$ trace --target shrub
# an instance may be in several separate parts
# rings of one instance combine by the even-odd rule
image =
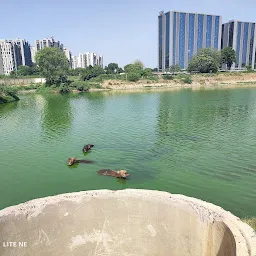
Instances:
[[[70,92],[70,88],[65,84],[64,83],[60,85],[59,88],[59,92],[62,93],[69,93]]]
[[[181,70],[181,67],[177,64],[175,65],[173,65],[169,67],[169,71],[173,73],[178,72],[182,71]]]
[[[247,72],[252,72],[253,70],[251,65],[247,65],[249,66],[246,66]]]
[[[163,75],[163,79],[166,80],[173,80],[173,76],[171,75]]]
[[[156,81],[160,80],[159,79],[159,77],[157,76],[150,76],[146,78],[149,80]]]
[[[184,78],[183,81],[184,83],[191,84],[192,82],[192,80],[190,76],[188,76]]]
[[[129,81],[133,82],[137,82],[141,77],[142,76],[138,73],[128,73],[127,78]]]
[[[95,88],[99,89],[102,88],[100,84],[97,84],[89,83],[89,88]]]
[[[98,76],[90,79],[90,82],[96,82],[101,83],[105,81],[106,80],[125,80],[126,78],[126,76],[121,74],[102,74]]]
[[[71,88],[76,89],[80,91],[88,91],[89,87],[89,84],[87,82],[83,81],[73,81],[70,85]]]
[[[88,91],[89,90],[89,86],[87,85],[81,85],[77,87],[77,91],[78,90],[82,92]]]

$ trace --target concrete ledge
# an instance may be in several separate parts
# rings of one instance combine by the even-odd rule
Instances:
[[[251,227],[244,223],[237,217],[217,206],[194,198],[157,191],[130,189],[117,191],[100,190],[72,193],[37,199],[15,206],[8,207],[0,211],[0,255],[6,256],[13,255],[17,256],[28,255],[75,255],[144,256],[163,256],[167,255],[178,256],[236,256],[256,256],[256,234]]]

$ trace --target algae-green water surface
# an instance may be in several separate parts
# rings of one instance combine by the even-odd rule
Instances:
[[[218,205],[241,217],[256,215],[256,89],[233,89],[231,90],[155,92],[147,91],[140,93],[103,92],[67,95],[48,95],[38,94],[22,95],[20,102],[0,105],[0,209],[32,199],[61,193],[97,189],[111,189],[138,188],[168,191],[202,199]],[[131,175],[127,181],[109,177],[98,176],[97,171],[102,168],[117,169],[126,169]],[[95,164],[81,164],[72,168],[68,167],[66,163],[68,157],[93,160]],[[93,150],[85,156],[82,151],[83,144],[95,144]]]

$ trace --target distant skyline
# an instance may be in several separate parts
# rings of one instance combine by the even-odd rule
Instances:
[[[256,18],[255,14],[256,4],[255,0],[240,1],[236,0],[216,0],[210,4],[210,3],[204,0],[182,0],[174,2],[169,0],[131,0],[127,1],[117,0],[110,0],[106,1],[100,0],[94,1],[82,0],[64,1],[56,0],[54,1],[46,0],[38,2],[33,0],[0,0],[1,15],[2,23],[0,34],[0,39],[10,39],[23,38],[29,41],[33,47],[36,39],[40,39],[53,36],[72,52],[72,55],[77,55],[81,52],[95,52],[104,56],[104,66],[111,62],[117,62],[121,67],[139,58],[147,67],[155,68],[158,64],[158,16],[160,11],[166,11],[175,10],[179,11],[221,15],[224,23],[230,20],[238,20],[252,22],[256,22]]]

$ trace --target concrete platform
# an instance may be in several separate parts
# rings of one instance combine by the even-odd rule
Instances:
[[[61,256],[94,256],[171,256],[256,256],[256,235],[252,228],[230,213],[217,206],[194,198],[157,191],[129,189],[128,190],[112,191],[107,190],[89,191],[65,194],[33,200],[19,205],[6,208],[0,211],[0,256],[44,256],[48,255]]]

